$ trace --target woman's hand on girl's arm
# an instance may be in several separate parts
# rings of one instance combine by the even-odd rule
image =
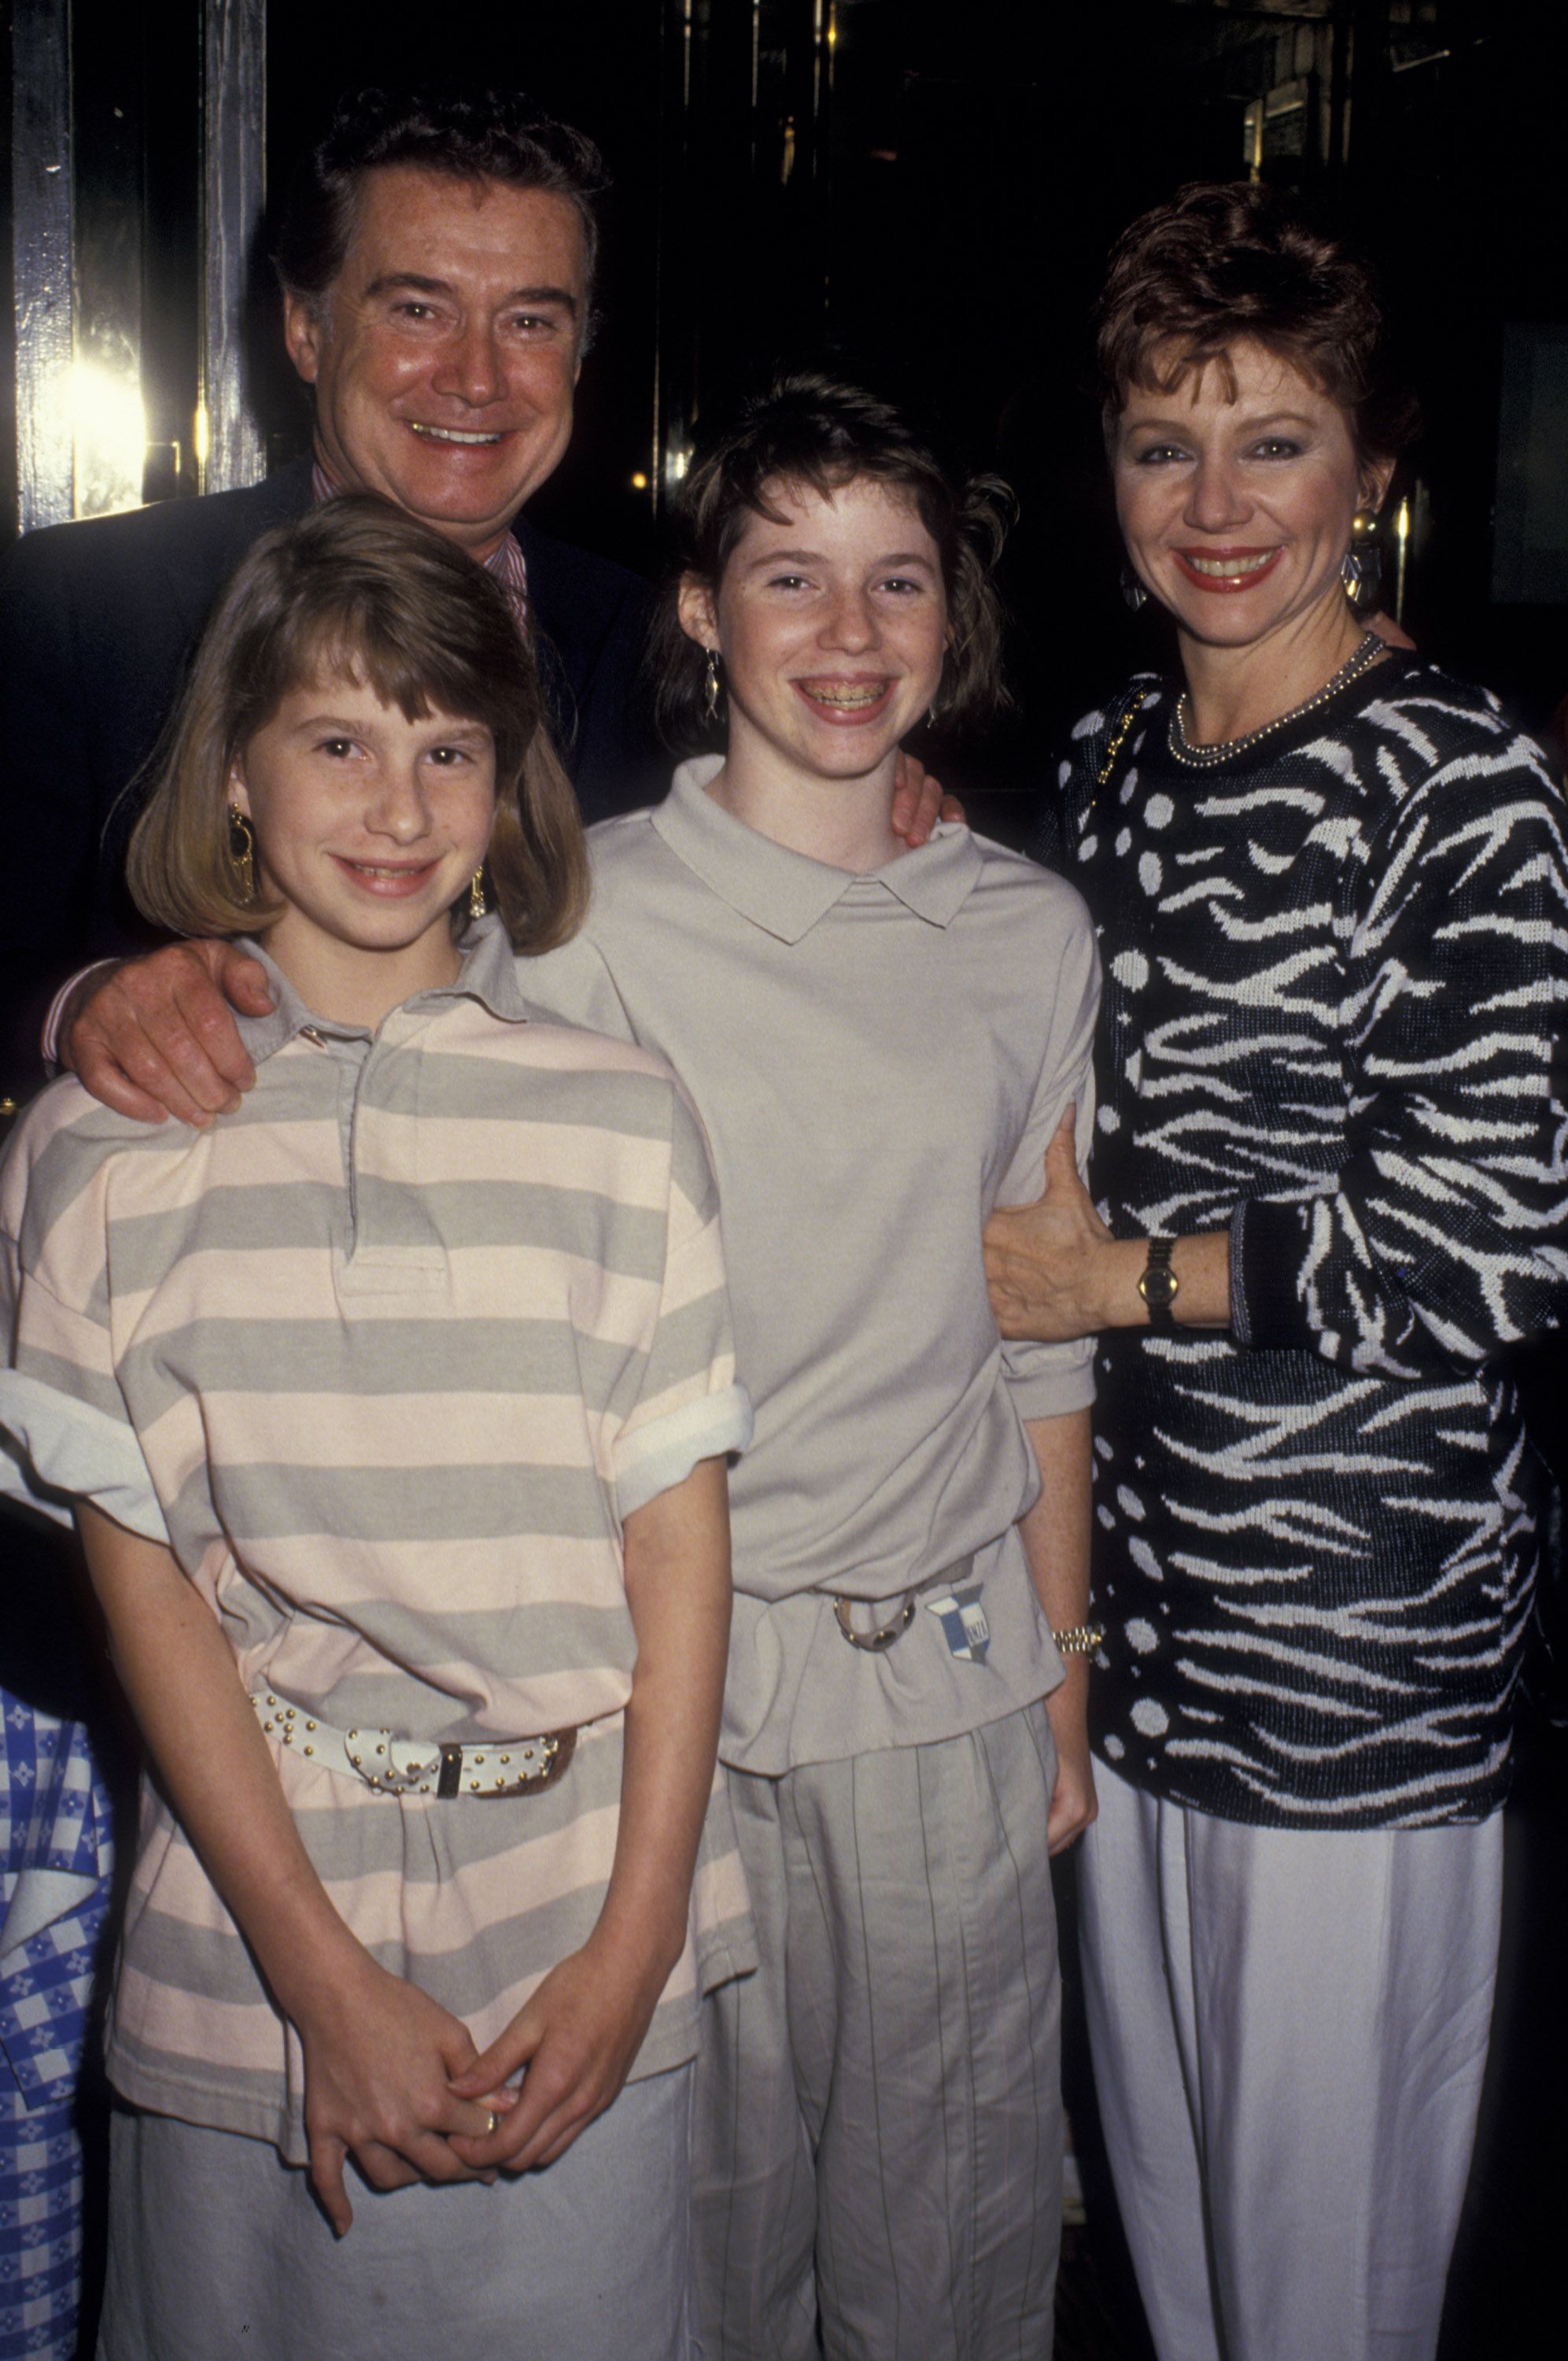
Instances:
[[[338,1916],[306,1852],[283,1795],[278,1770],[238,1675],[232,1650],[209,1606],[192,1588],[167,1547],[128,1532],[84,1503],[76,1511],[91,1576],[105,1618],[119,1675],[177,1817],[305,2047],[313,2180],[335,2228],[345,2231],[353,2218],[343,2185],[343,2157],[351,2147],[378,2186],[417,2175],[438,2180],[475,2177],[442,2135],[485,2128],[488,2106],[455,2099],[449,2080],[474,2058],[474,2045],[462,2023],[376,1964]]]
[[[518,2170],[554,2161],[620,2092],[685,1941],[693,1874],[713,1781],[728,1647],[731,1599],[726,1467],[723,1459],[710,1459],[625,1519],[625,1587],[639,1651],[626,1715],[620,1809],[614,1863],[603,1909],[589,1941],[549,1973],[506,2030],[453,2086],[459,2097],[477,2098],[526,2067],[518,2103],[493,2135],[454,2144],[472,2165]]]
[[[1069,1106],[1045,1156],[1045,1193],[1031,1205],[995,1209],[985,1226],[984,1249],[986,1276],[999,1331],[1006,1338],[1051,1342],[1070,1340],[1113,1328],[1148,1325],[1148,1312],[1137,1287],[1149,1257],[1147,1238],[1116,1239],[1101,1218],[1079,1172],[1074,1142],[1075,1111]],[[1171,1263],[1179,1285],[1172,1314],[1179,1325],[1222,1328],[1229,1324],[1229,1238],[1224,1231],[1187,1235],[1177,1240]]]
[[[1115,1320],[1106,1315],[1120,1291],[1128,1290],[1141,1310],[1135,1282],[1143,1263],[1135,1242],[1117,1242],[1099,1215],[1080,1175],[1075,1150],[1075,1111],[1069,1106],[1045,1154],[1045,1193],[1031,1205],[994,1210],[984,1231],[985,1268],[997,1325],[1003,1337],[1055,1342],[1091,1335]]]

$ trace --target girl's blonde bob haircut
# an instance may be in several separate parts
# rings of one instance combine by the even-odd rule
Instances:
[[[575,795],[550,741],[538,675],[499,586],[480,564],[391,505],[364,493],[334,499],[258,541],[233,577],[207,623],[182,692],[153,759],[151,790],[130,839],[126,881],[138,909],[156,925],[183,936],[221,937],[260,932],[280,914],[278,906],[247,899],[230,848],[227,807],[233,764],[291,690],[332,675],[352,678],[411,720],[437,712],[488,727],[495,742],[497,804],[487,863],[495,903],[515,950],[536,954],[567,940],[580,924],[588,900],[588,862]],[[452,914],[457,932],[465,904]]]

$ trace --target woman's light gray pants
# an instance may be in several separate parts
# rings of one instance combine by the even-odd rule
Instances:
[[[1445,2279],[1467,2179],[1489,2033],[1500,1924],[1503,1819],[1420,1830],[1277,1830],[1223,1821],[1157,1800],[1096,1763],[1100,1817],[1084,1840],[1080,1876],[1083,1967],[1096,2087],[1123,2218],[1159,2361],[1429,2361],[1436,2347]]]

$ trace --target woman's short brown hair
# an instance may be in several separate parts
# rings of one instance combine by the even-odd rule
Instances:
[[[907,497],[938,547],[948,608],[949,639],[938,700],[937,728],[956,730],[988,720],[1009,701],[1001,669],[1004,617],[992,574],[1009,522],[1013,496],[998,478],[953,478],[910,423],[894,407],[870,393],[809,371],[778,377],[765,394],[753,398],[696,459],[682,487],[674,515],[676,551],[652,627],[648,661],[657,719],[665,741],[678,752],[694,752],[715,735],[704,714],[705,654],[680,627],[677,606],[681,580],[688,575],[715,590],[750,516],[783,522],[772,502],[783,488],[806,488],[826,499],[855,479],[868,478]]]
[[[361,681],[411,720],[434,711],[486,725],[495,741],[497,803],[488,862],[496,901],[515,949],[537,953],[569,939],[587,902],[587,858],[574,793],[550,741],[537,673],[498,582],[471,557],[390,504],[364,493],[334,499],[258,541],[229,582],[207,624],[153,763],[152,788],[131,837],[126,876],[136,906],[155,924],[183,935],[222,936],[258,931],[278,916],[278,908],[245,899],[229,848],[226,810],[232,765],[291,690],[333,672]]]
[[[1230,346],[1248,337],[1297,368],[1345,412],[1363,458],[1395,459],[1416,430],[1417,404],[1391,365],[1377,280],[1370,263],[1313,220],[1299,203],[1262,182],[1193,182],[1134,222],[1115,244],[1096,313],[1096,358],[1108,427],[1137,384],[1168,391],[1212,359],[1227,368]]]

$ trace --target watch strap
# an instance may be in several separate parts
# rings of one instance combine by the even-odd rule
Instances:
[[[1152,1236],[1148,1242],[1148,1257],[1145,1269],[1138,1282],[1138,1291],[1148,1312],[1151,1327],[1164,1332],[1174,1327],[1172,1306],[1179,1289],[1179,1280],[1170,1265],[1175,1241],[1171,1236]]]

